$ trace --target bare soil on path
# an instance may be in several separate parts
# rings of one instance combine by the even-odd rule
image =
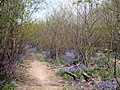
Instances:
[[[59,77],[57,77],[55,71],[49,67],[49,63],[47,62],[39,62],[41,61],[37,59],[39,58],[33,53],[30,53],[26,56],[28,56],[27,60],[25,62],[27,66],[27,69],[25,73],[27,76],[23,84],[20,84],[17,88],[17,90],[64,90],[63,88],[66,82]],[[73,90],[71,89],[64,89],[67,90]]]

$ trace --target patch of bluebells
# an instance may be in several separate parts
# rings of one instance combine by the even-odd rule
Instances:
[[[112,81],[105,82],[95,83],[89,86],[91,87],[88,88],[92,89],[96,89],[94,90],[98,89],[101,90],[106,89],[104,90],[108,89],[106,90],[110,89],[114,90],[118,90],[118,86],[115,82],[114,80],[110,80]],[[85,85],[89,84],[87,83],[73,82],[72,85],[74,88],[73,90],[86,90],[83,88],[87,86]]]
[[[99,56],[91,56],[90,58],[94,60],[100,60],[106,57],[103,56],[101,55]]]
[[[99,88],[102,89],[110,89],[108,88],[112,89],[117,90],[117,86],[118,87],[115,81],[113,80],[106,82],[101,82],[95,85]]]
[[[116,56],[110,56],[110,57],[112,60],[115,59],[115,57]],[[120,56],[118,56],[116,57],[118,59],[120,59]]]
[[[87,83],[74,82],[72,84],[73,88],[74,86],[73,90],[87,90],[83,87],[86,87]],[[90,90],[92,89],[90,88],[94,89],[96,88],[93,86],[88,87],[91,89]]]
[[[72,85],[74,88],[73,90],[82,89],[81,86],[80,82],[73,82]]]
[[[73,90],[87,90],[84,87],[86,87],[86,85],[87,83],[73,82],[72,85],[74,88]],[[94,88],[92,87],[93,90]],[[90,89],[90,90],[92,90]],[[91,87],[90,87],[91,88]]]
[[[65,53],[66,58],[67,57],[66,61],[67,59],[66,65],[72,64],[77,60],[81,61],[79,62],[84,62],[84,59],[82,54],[81,52],[78,56],[77,53],[74,51],[76,50],[73,50],[70,52]]]
[[[71,64],[75,62],[75,51],[73,50],[70,52],[66,52],[65,55],[67,59],[66,65],[67,65]]]
[[[92,55],[89,57],[94,60],[100,60],[105,58],[105,56],[101,55],[98,56]],[[114,59],[116,57],[111,55],[110,58],[110,59]],[[117,57],[119,60],[120,56]]]
[[[64,54],[68,57],[70,57],[74,58],[75,56],[75,51],[73,49],[71,52],[67,52]]]
[[[15,62],[17,62],[26,58],[26,51],[24,51],[18,55],[15,60]]]
[[[66,65],[73,64],[75,61],[75,59],[70,59],[72,60],[67,60]]]
[[[38,48],[33,46],[34,45],[26,45],[25,47],[26,49],[30,49],[31,51],[36,53],[37,51],[38,53]]]
[[[26,45],[25,48],[28,49],[32,48],[32,45]]]
[[[72,52],[68,52],[64,55],[66,56],[68,60],[67,59],[66,65],[70,65],[71,66],[66,68],[68,69],[64,69],[72,72],[75,72],[81,70],[86,69],[86,66],[82,64],[78,66],[72,65],[76,60],[75,50],[70,51]]]
[[[82,69],[87,69],[87,68],[84,64],[80,64],[79,68],[80,67]]]
[[[37,51],[38,53],[38,49],[35,47],[30,49],[31,51],[36,53]]]

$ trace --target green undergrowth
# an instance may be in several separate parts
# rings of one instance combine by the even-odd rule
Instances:
[[[63,71],[60,71],[56,74],[62,77],[67,80],[72,81],[76,81],[73,79],[74,78],[70,76],[70,75]]]
[[[113,70],[112,69],[104,68],[92,68],[94,69],[90,69],[86,70],[86,72],[89,76],[94,77],[94,76],[98,76],[103,80],[101,81],[105,81],[110,80],[114,78],[113,76],[113,72],[112,74]]]
[[[42,59],[44,60],[39,60],[42,62],[48,62],[48,59]]]
[[[56,74],[59,76],[63,77],[63,78],[72,82],[76,81],[74,78],[64,71],[60,71]],[[82,72],[81,71],[77,71],[73,73],[79,77],[78,81],[84,80],[83,79]]]
[[[94,78],[96,76],[100,77],[102,81],[108,81],[112,79],[114,79],[113,70],[114,69],[102,68],[94,68],[92,69],[85,69],[84,72],[87,73],[88,76],[90,76],[90,78]],[[71,76],[64,71],[60,71],[56,74],[64,78],[65,79],[69,80],[70,81],[75,81],[72,76]],[[73,72],[72,73],[78,76],[80,81],[82,81],[84,78],[82,74],[82,72],[80,69],[79,71]],[[120,74],[120,69],[118,70],[117,71],[117,75],[119,78]]]
[[[1,90],[16,90],[16,86],[10,82],[8,83],[4,86],[3,86]]]

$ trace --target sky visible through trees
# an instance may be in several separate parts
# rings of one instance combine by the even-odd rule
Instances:
[[[70,0],[45,0],[46,1],[40,4],[38,7],[40,7],[41,9],[34,13],[32,17],[34,21],[35,19],[41,19],[41,20],[45,20],[47,16],[50,16],[52,13],[53,10],[55,9],[55,10],[59,10],[59,5],[61,3],[64,4],[65,6],[68,6],[68,4],[71,2]],[[48,15],[49,14],[49,15]]]

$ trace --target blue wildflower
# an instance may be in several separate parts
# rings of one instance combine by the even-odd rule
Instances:
[[[69,60],[66,62],[66,66],[67,65],[71,63],[74,63],[75,60],[73,59]]]
[[[112,80],[108,82],[103,82],[99,83],[99,88],[103,88],[101,89],[107,88],[111,88],[116,89],[117,87],[117,85],[114,80]]]
[[[69,52],[65,53],[66,56],[69,57],[74,57],[74,52]]]
[[[31,51],[36,52],[38,51],[37,48],[31,48]]]
[[[99,56],[91,56],[90,58],[95,60],[99,60],[104,58],[105,57],[101,55]]]

